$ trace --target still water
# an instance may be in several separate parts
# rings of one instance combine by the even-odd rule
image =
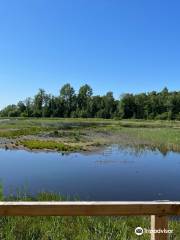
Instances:
[[[59,153],[52,153],[38,152],[38,153],[23,151],[10,151],[0,150],[0,180],[3,186],[4,194],[7,195],[18,189],[19,190],[26,188],[30,194],[34,195],[40,191],[55,192],[67,196],[77,196],[82,200],[102,200],[106,201],[137,200],[180,200],[180,154],[171,152],[164,155],[158,151],[145,150],[140,153],[129,148],[124,149],[116,145],[105,148],[99,152],[91,153],[72,153],[67,155],[63,155]]]

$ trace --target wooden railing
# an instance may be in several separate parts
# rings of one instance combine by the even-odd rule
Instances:
[[[175,216],[180,215],[180,202],[0,202],[0,216],[147,216],[151,216],[151,230],[168,230],[168,216]],[[168,233],[155,233],[155,231],[152,231],[151,236],[151,240],[168,240]]]

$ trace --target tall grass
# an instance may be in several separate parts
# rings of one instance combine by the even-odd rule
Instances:
[[[133,239],[133,240],[140,239],[135,235],[134,231],[137,226],[141,226],[144,228],[150,228],[149,224],[150,222],[148,217],[2,217],[0,220],[0,239],[7,240],[52,240],[62,240],[75,240],[116,240],[124,240]],[[63,201],[68,200],[60,195],[51,193],[40,193],[35,198],[27,197],[27,194],[21,196],[15,197],[6,198],[5,200],[9,200],[20,201],[18,200],[29,201],[31,200],[36,201]],[[148,235],[140,237],[143,240],[149,239]]]
[[[150,217],[0,217],[0,239],[3,240],[61,240],[132,240],[150,240],[150,234],[145,234],[140,237],[136,236],[134,231],[137,226],[141,226],[143,228],[150,229]],[[27,194],[15,196],[12,196],[4,198],[5,201],[9,200],[12,201],[32,201],[63,201],[70,200],[58,194],[48,193],[40,193],[35,197],[31,197]],[[173,240],[180,240],[180,221],[170,221],[169,228],[174,231],[170,238]]]
[[[121,133],[125,133],[129,138],[129,143],[131,139],[133,139],[138,143],[139,141],[142,145],[143,143],[147,146],[151,147],[151,146],[156,148],[160,150],[162,152],[174,151],[175,152],[180,152],[180,131],[179,129],[161,128],[122,128],[121,131]]]

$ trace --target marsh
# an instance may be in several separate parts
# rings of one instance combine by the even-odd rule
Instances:
[[[4,194],[7,195],[26,189],[29,194],[35,195],[41,191],[58,193],[67,196],[77,196],[83,200],[176,200],[180,199],[180,186],[177,184],[180,180],[179,174],[180,170],[180,137],[179,122],[143,121],[127,121],[109,120],[57,119],[11,119],[2,121],[0,124],[1,148],[0,153],[0,177],[3,184]]]
[[[22,150],[11,151],[0,150],[0,175],[4,190],[4,194],[8,196],[17,191],[26,191],[27,194],[36,195],[39,191],[58,193],[64,196],[76,196],[83,200],[172,200],[176,200],[180,199],[180,187],[178,183],[180,182],[180,158],[178,153],[169,152],[167,155],[163,155],[161,152],[144,149],[144,151],[139,152],[135,151],[130,148],[123,148],[116,145],[112,145],[98,152],[90,153],[71,153],[67,154],[40,152],[29,152]]]

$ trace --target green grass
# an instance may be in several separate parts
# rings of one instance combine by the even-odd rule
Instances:
[[[149,228],[149,218],[145,217],[79,217],[0,217],[0,239],[9,240],[42,240],[40,239],[49,240],[60,240],[58,239],[79,240],[108,240],[110,239],[115,240],[140,239],[134,234],[134,229],[138,226]],[[32,198],[27,195],[19,195],[16,197],[10,196],[3,200],[8,201],[29,201],[33,200],[34,201],[65,201],[70,199],[65,198],[60,195],[51,193],[41,193],[36,196]],[[148,235],[141,238],[142,240],[148,239]]]
[[[66,131],[60,130],[62,131],[56,130],[55,129],[52,133],[51,131],[49,135],[51,137],[59,138],[64,137],[68,137],[76,141],[80,141],[80,140],[83,135],[79,130],[80,129],[75,130],[75,129],[70,131]]]
[[[135,235],[134,230],[137,226],[140,226],[148,228],[148,219],[146,218],[135,217],[129,218],[97,217],[33,217],[13,217],[7,218],[0,219],[0,226],[2,237],[1,239],[10,240],[43,240],[81,240],[126,240],[131,239],[136,240],[140,239]],[[150,239],[149,235],[145,235],[140,238],[143,240]]]
[[[138,142],[139,141],[143,143],[143,140],[145,145],[160,148],[158,149],[166,152],[167,151],[172,151],[179,152],[180,150],[180,130],[168,128],[132,128],[122,128],[121,131],[134,139]]]
[[[0,131],[0,137],[5,138],[16,138],[22,136],[30,135],[34,135],[39,133],[43,130],[41,128],[33,127],[29,128],[22,129],[12,130]]]
[[[63,143],[66,142],[73,146],[78,144],[84,146],[84,150],[88,150],[87,146],[94,146],[101,145],[115,143],[120,144],[124,143],[133,147],[138,147],[140,148],[145,146],[151,148],[157,148],[165,152],[170,150],[180,152],[180,121],[166,121],[154,120],[150,121],[140,120],[118,120],[88,119],[84,119],[50,118],[11,118],[8,120],[0,119],[0,137],[12,139],[16,141],[15,145],[18,147],[18,143],[21,137],[34,135],[32,143],[30,140],[23,145],[31,149],[39,149],[43,150],[43,147],[52,150],[56,149],[60,151],[65,147],[61,144],[57,146],[56,140]],[[47,144],[42,141],[49,138],[48,137],[56,141],[49,141]],[[68,151],[66,145],[64,151]],[[31,137],[27,138],[31,140]],[[17,142],[16,138],[19,138]]]
[[[149,240],[151,237],[147,234],[142,235],[144,236],[139,237],[135,235],[134,231],[137,226],[141,226],[143,228],[150,229],[150,217],[0,217],[0,239],[7,240],[62,240],[123,240]],[[4,198],[4,201],[65,201],[70,199],[65,198],[58,194],[48,193],[40,193],[35,197],[31,197],[26,194],[8,197]],[[171,239],[174,240],[180,240],[180,222],[176,221],[169,221],[169,229],[172,229],[174,232]]]
[[[139,127],[142,128],[169,128],[180,127],[180,121],[175,121],[159,120],[122,120],[121,119],[120,124],[122,127],[139,128]]]
[[[22,140],[24,141],[20,141],[20,145],[21,144],[25,147],[32,150],[37,150],[41,149],[54,150],[65,152],[81,150],[82,149],[78,146],[74,146],[67,144],[66,144],[59,142],[53,141],[47,140],[49,141],[33,140]]]

